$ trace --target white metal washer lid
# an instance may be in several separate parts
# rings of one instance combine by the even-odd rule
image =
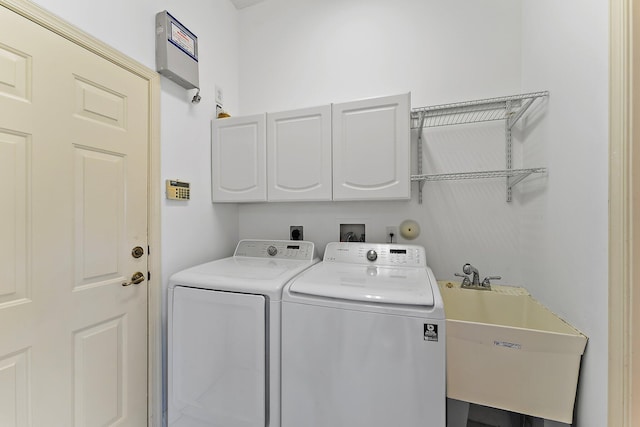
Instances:
[[[324,262],[316,265],[303,273],[292,281],[289,291],[294,294],[302,294],[312,296],[381,304],[391,304],[429,307],[433,307],[435,303],[433,288],[436,284],[431,282],[428,268],[373,266]]]

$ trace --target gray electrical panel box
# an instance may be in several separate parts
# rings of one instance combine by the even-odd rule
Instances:
[[[197,37],[165,10],[156,14],[156,71],[165,76],[186,89],[199,89],[198,57],[198,48]]]

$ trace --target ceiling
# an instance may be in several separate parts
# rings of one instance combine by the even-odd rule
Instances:
[[[237,9],[242,9],[247,7],[252,6],[265,0],[230,0],[234,5]]]

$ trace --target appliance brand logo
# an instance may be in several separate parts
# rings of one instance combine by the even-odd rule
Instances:
[[[424,340],[427,341],[432,341],[437,342],[438,340],[438,325],[436,324],[424,324]]]

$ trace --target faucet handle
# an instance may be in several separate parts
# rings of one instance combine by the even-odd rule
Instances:
[[[484,287],[490,287],[490,280],[501,280],[501,276],[488,276],[483,280],[482,285]]]
[[[457,277],[462,277],[463,279],[461,286],[463,287],[467,287],[471,285],[471,281],[469,277],[466,275],[458,273],[453,274]]]
[[[463,265],[463,273],[468,274],[472,274],[472,272],[473,266],[469,263],[467,263]]]

